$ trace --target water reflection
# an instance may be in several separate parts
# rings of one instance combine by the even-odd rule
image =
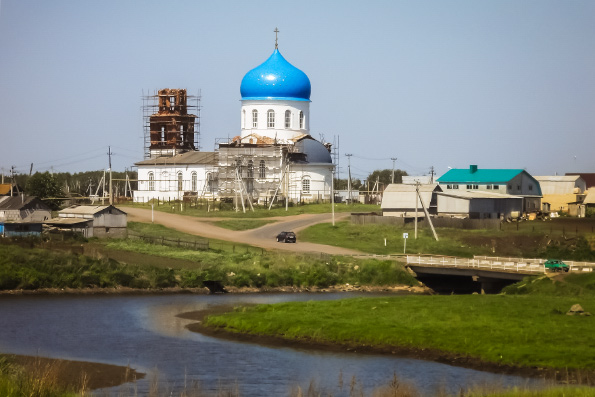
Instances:
[[[411,382],[427,396],[442,388],[454,393],[473,384],[484,383],[509,385],[526,383],[524,378],[493,374],[424,361],[381,356],[335,353],[296,349],[269,347],[221,340],[190,332],[184,328],[190,321],[175,316],[181,313],[205,309],[214,305],[235,305],[243,303],[272,303],[284,301],[324,300],[351,297],[356,294],[273,294],[269,295],[236,295],[214,296],[178,295],[146,296],[66,296],[0,297],[0,352],[46,356],[131,366],[143,372],[158,370],[162,386],[177,392],[192,381],[200,381],[204,390],[216,390],[222,385],[237,385],[243,396],[286,395],[296,384],[306,389],[312,380],[322,389],[336,396],[349,395],[349,385],[353,377],[357,378],[359,386],[366,392],[389,381],[395,373],[404,381]],[[136,393],[143,396],[149,392],[149,376],[135,385]],[[121,389],[109,390],[117,395]]]

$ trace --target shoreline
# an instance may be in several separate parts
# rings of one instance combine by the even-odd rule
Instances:
[[[294,348],[318,351],[375,355],[381,355],[430,361],[464,368],[507,375],[546,379],[562,384],[575,384],[591,386],[595,386],[595,371],[587,369],[578,369],[527,367],[501,364],[485,361],[480,358],[428,348],[419,348],[379,345],[364,345],[353,343],[339,343],[316,341],[309,339],[289,339],[277,336],[230,332],[222,328],[206,327],[203,322],[206,317],[231,311],[235,307],[228,305],[223,305],[204,310],[178,314],[177,317],[197,321],[186,326],[188,330],[208,336],[232,341],[277,347]]]
[[[0,353],[0,358],[6,358],[7,362],[23,367],[27,373],[36,376],[45,376],[49,375],[55,377],[57,383],[62,386],[77,390],[88,389],[93,390],[118,386],[144,378],[146,374],[129,367],[94,362],[70,360],[35,356],[21,355],[6,353]]]
[[[347,292],[413,294],[431,294],[434,292],[427,287],[415,286],[357,286],[346,284],[344,285],[335,285],[327,288],[309,287],[295,287],[291,286],[281,287],[263,287],[259,288],[251,287],[244,287],[240,288],[227,286],[223,286],[229,294],[256,294],[279,293],[334,293]],[[0,290],[0,297],[5,296],[53,295],[123,295],[188,294],[207,295],[211,294],[208,288],[204,287],[200,288],[184,288],[178,287],[170,288],[148,289],[141,289],[125,287],[117,287],[115,288],[84,288],[80,289],[62,288],[47,288],[31,290]]]

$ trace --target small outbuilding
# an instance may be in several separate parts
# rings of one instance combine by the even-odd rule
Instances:
[[[87,206],[82,205],[78,206],[73,206],[59,211],[59,218],[45,223],[56,227],[69,228],[74,231],[84,231],[85,237],[108,237],[121,238],[127,236],[127,214],[123,211],[111,205],[105,206]]]
[[[408,218],[415,218],[417,204],[417,218],[425,217],[421,202],[417,196],[416,185],[408,184],[389,184],[384,191],[381,206],[383,216],[401,217]],[[428,184],[424,185],[419,185],[419,194],[430,215],[437,215],[437,204],[436,193],[442,191],[440,187],[436,184]]]
[[[20,195],[22,196],[0,196],[0,236],[7,237],[40,235],[42,231],[42,222],[51,217],[51,209],[36,197]]]

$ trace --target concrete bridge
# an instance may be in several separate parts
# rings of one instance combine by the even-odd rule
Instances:
[[[414,255],[406,255],[406,266],[415,273],[416,278],[439,293],[498,293],[506,286],[521,280],[525,277],[533,275],[545,274],[544,259],[509,258],[477,256],[471,259],[442,256]],[[595,263],[565,261],[570,267],[570,272],[591,272],[595,267]]]

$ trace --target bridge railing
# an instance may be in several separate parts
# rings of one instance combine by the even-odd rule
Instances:
[[[516,258],[495,258],[496,260],[489,258],[463,258],[439,256],[431,256],[407,255],[407,264],[441,267],[462,268],[471,268],[487,270],[513,272],[532,274],[545,273],[545,267],[542,263],[530,262],[526,261],[520,262],[511,259]]]
[[[484,260],[503,261],[515,262],[520,263],[543,264],[548,259],[536,258],[511,258],[480,256],[474,256],[474,259]],[[569,265],[570,271],[577,272],[590,272],[595,271],[595,263],[591,262],[586,262],[572,261],[562,260],[565,264]]]

